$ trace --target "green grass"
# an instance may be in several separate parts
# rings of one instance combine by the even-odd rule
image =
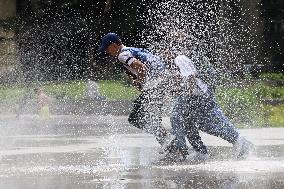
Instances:
[[[267,99],[284,99],[284,86],[269,86],[259,82],[259,83],[240,88],[220,87],[216,92],[216,97],[218,102],[227,116],[239,125],[248,125],[243,127],[253,127],[269,125],[269,126],[276,127],[284,126],[284,104],[279,104],[275,106],[262,104],[260,100]],[[73,82],[57,83],[52,83],[52,82],[37,84],[39,86],[50,96],[56,98],[63,98],[76,99],[78,100],[86,98],[86,81],[71,81]],[[101,95],[106,96],[108,100],[133,100],[139,93],[135,88],[127,86],[124,81],[112,81],[105,80],[101,81],[98,81],[99,88]],[[16,86],[8,87],[0,86],[0,97],[1,101],[8,101],[17,103],[24,94],[26,90],[26,87]],[[35,96],[33,90],[36,86],[28,88],[31,97]]]
[[[12,87],[8,87],[0,86],[0,97],[1,101],[17,101],[20,97],[21,96],[23,95],[25,89],[22,87],[18,87],[16,86]]]
[[[265,105],[261,103],[264,99],[284,99],[284,87],[282,86],[275,87],[264,85],[260,83],[248,86],[240,88],[229,88],[227,87],[219,88],[216,93],[217,100],[226,115],[236,123],[238,123],[244,127],[253,127],[266,126],[268,125],[274,127],[284,126],[284,121],[283,123],[284,115],[283,116],[284,108],[284,104],[280,104],[275,106],[269,105]],[[242,125],[246,122],[246,126]]]
[[[255,112],[248,114],[250,116],[250,120],[248,121],[240,121],[242,122],[235,121],[235,122],[239,129],[240,128],[252,128],[271,127],[284,127],[284,104],[274,105],[276,106],[268,105],[264,105],[260,104]]]
[[[283,87],[277,86],[279,87],[273,87],[264,85],[260,85],[258,86],[254,86],[255,88],[256,93],[258,97],[258,98],[262,99],[267,98],[273,99],[274,98],[279,98],[284,99],[284,87],[282,86]]]
[[[266,105],[264,106],[265,112],[267,119],[264,121],[266,121],[268,126],[275,127],[283,127],[284,125],[284,104],[280,104],[282,105],[270,106],[272,105]]]
[[[275,80],[279,80],[283,81],[284,79],[284,74],[282,73],[264,73],[260,75],[261,80],[262,79]]]
[[[219,104],[226,115],[236,123],[244,122],[252,124],[251,121],[253,120],[257,120],[258,116],[258,114],[256,113],[259,108],[261,104],[260,104],[258,99],[254,92],[256,91],[254,91],[249,88],[219,88],[216,93],[216,97]]]
[[[110,81],[104,80],[106,81],[100,81],[98,82],[101,95],[105,96],[110,100],[131,100],[135,98],[139,93],[135,88],[127,86],[121,81]]]
[[[59,83],[48,83],[42,84],[42,87],[45,92],[50,95],[56,97],[63,98],[80,99],[85,98],[86,84],[86,82],[84,81],[71,81],[73,82]]]
[[[224,87],[218,88],[216,92],[216,96],[220,103],[222,104],[226,103],[241,104],[246,104],[250,106],[254,104],[259,102],[264,99],[284,99],[284,86],[280,86],[276,87],[269,86],[259,83],[257,84],[240,88],[236,88]]]
[[[86,98],[86,81],[71,81],[73,82],[57,83],[48,82],[28,88],[29,92],[30,92],[31,96],[34,96],[33,89],[39,87],[43,89],[45,93],[52,97],[57,98],[63,98],[76,99],[78,100]],[[112,81],[104,80],[102,81],[98,81],[99,89],[101,95],[106,96],[108,100],[131,100],[135,98],[139,93],[135,88],[127,86],[121,81]],[[16,101],[20,99],[24,94],[27,89],[24,87],[18,86],[10,87],[6,87],[0,86],[0,99],[3,101]]]
[[[250,106],[258,102],[262,99],[284,99],[284,86],[274,87],[265,85],[260,83],[254,85],[241,88],[234,88],[224,87],[217,89],[216,96],[220,104],[228,104],[228,103],[241,105],[244,104]],[[52,96],[57,97],[62,97],[76,99],[80,99],[85,98],[86,92],[86,81],[71,81],[73,82],[57,83],[51,83],[53,82],[39,84],[46,93]],[[135,98],[139,92],[135,89],[126,85],[124,81],[117,81],[101,80],[103,81],[98,81],[100,93],[105,96],[111,100],[125,99],[126,100]],[[20,86],[6,87],[0,85],[0,98],[3,100],[10,100],[16,99],[23,95],[25,88]],[[34,86],[28,90],[33,90]]]
[[[99,86],[99,90],[102,96],[106,96],[108,100],[131,100],[135,98],[137,96],[138,92],[135,88],[124,85],[122,81],[117,81],[103,80],[97,82]],[[84,99],[86,96],[86,82],[84,81],[76,81],[72,82],[57,84],[47,84],[43,85],[44,90],[49,94],[56,97],[64,97],[74,99]]]
[[[40,85],[36,85],[28,88],[27,87],[19,86],[8,87],[0,86],[0,97],[2,101],[16,101],[20,99],[25,93],[29,93],[30,97],[35,97],[34,88],[42,88],[45,92],[47,94],[50,96],[57,98],[57,97],[77,99],[81,99],[85,97],[85,82],[81,81],[73,81],[75,82],[58,83],[54,83],[50,82],[46,83],[41,83]]]

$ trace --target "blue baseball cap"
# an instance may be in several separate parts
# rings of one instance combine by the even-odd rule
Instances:
[[[102,39],[101,44],[98,50],[98,52],[102,53],[106,53],[105,52],[109,45],[113,43],[117,43],[120,44],[121,42],[120,38],[119,37],[116,33],[109,33],[105,35]]]

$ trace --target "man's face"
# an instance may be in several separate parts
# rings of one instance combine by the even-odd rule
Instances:
[[[112,56],[117,56],[119,49],[120,46],[118,44],[114,43],[110,44],[106,50],[106,53]]]

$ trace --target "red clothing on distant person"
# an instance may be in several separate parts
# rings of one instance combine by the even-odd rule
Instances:
[[[48,104],[48,97],[45,93],[44,95],[44,92],[40,90],[37,94],[37,96],[38,104],[40,108],[44,106],[47,106]]]

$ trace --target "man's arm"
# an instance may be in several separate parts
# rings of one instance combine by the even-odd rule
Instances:
[[[137,90],[141,91],[142,90],[142,86],[139,82],[135,81],[137,80],[137,76],[129,71],[129,70],[126,69],[126,72],[125,72],[127,76],[129,79],[129,81],[130,79],[132,84]]]
[[[186,80],[186,85],[187,83],[186,89],[189,93],[190,95],[196,87],[197,85],[196,79],[195,75],[191,75],[189,76],[188,76]]]
[[[138,77],[133,80],[133,85],[136,86],[142,86],[143,82],[145,81],[146,71],[147,68],[146,67],[142,62],[137,59],[128,51],[124,51],[118,55],[118,60],[123,63],[124,63],[126,68]]]
[[[176,75],[174,78],[175,83],[174,81],[172,88],[172,89],[174,93],[180,93],[184,92],[188,94],[191,94],[195,88],[196,86],[196,79],[194,75],[191,75],[185,78],[180,75]]]
[[[145,81],[146,71],[147,68],[146,67],[142,62],[136,59],[130,64],[130,67],[137,71],[137,79],[133,81],[137,82],[135,83],[139,83],[141,84]]]

